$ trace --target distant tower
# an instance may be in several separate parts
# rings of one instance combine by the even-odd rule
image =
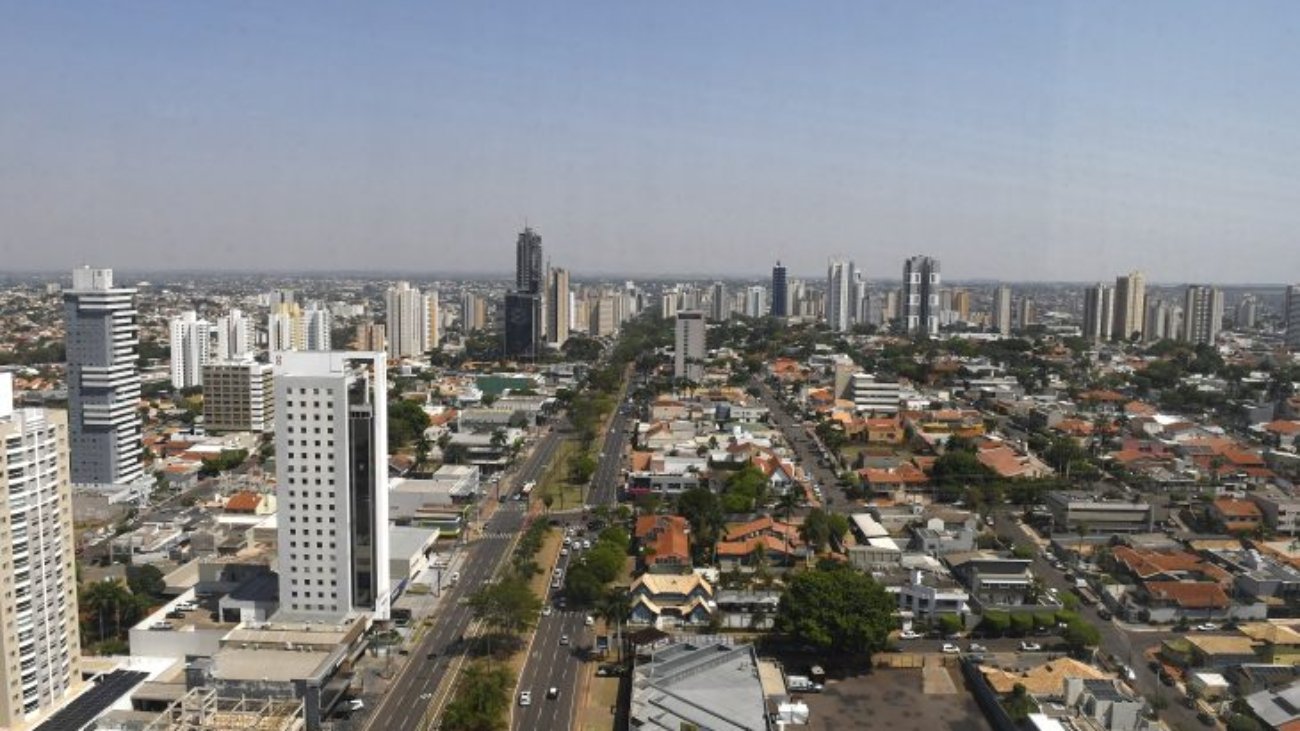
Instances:
[[[1294,351],[1300,351],[1300,284],[1287,286],[1285,302],[1285,314],[1286,328],[1285,342],[1288,348]]]
[[[535,294],[540,294],[542,290],[543,273],[542,240],[540,235],[527,226],[518,236],[516,247],[516,291]]]
[[[1145,278],[1141,272],[1135,271],[1127,275],[1117,277],[1114,298],[1114,321],[1112,327],[1112,336],[1118,340],[1127,341],[1135,335],[1141,337],[1145,322]]]
[[[424,354],[428,348],[426,342],[429,331],[429,306],[426,296],[417,288],[413,288],[408,282],[402,281],[387,289],[385,297],[386,311],[386,326],[385,331],[388,341],[388,355],[394,359],[418,357]]]
[[[1009,336],[1012,328],[1012,300],[1010,286],[1000,285],[994,291],[992,309],[992,327],[1003,336]]]
[[[140,397],[140,378],[137,362],[139,339],[134,288],[114,288],[112,270],[82,268],[73,271],[73,286],[63,294],[65,308],[71,475],[73,484],[129,484],[141,478],[141,420],[137,407]]]
[[[355,611],[371,612],[378,621],[389,618],[389,571],[386,353],[380,352],[285,352],[273,353],[276,431],[280,611],[287,619],[302,618],[335,621]]]
[[[570,305],[571,297],[569,277],[569,273],[566,269],[558,268],[551,268],[548,280],[548,288],[546,300],[547,312],[547,334],[549,342],[561,346],[568,340],[570,332]]]
[[[1114,290],[1101,282],[1085,290],[1084,299],[1083,336],[1093,342],[1110,340],[1113,320],[1114,296]]]
[[[712,287],[711,291],[710,308],[710,319],[716,322],[722,322],[729,319],[730,311],[730,303],[728,297],[727,288],[723,282],[715,282]]]
[[[210,324],[205,320],[199,319],[194,311],[187,311],[170,321],[170,361],[171,383],[175,389],[184,389],[202,385],[202,368],[209,362],[210,350]]]
[[[505,302],[504,347],[507,357],[535,358],[540,349],[544,332],[543,291],[544,270],[543,269],[542,237],[527,226],[519,235],[516,244],[516,272],[515,291],[507,293]]]
[[[831,330],[837,332],[847,332],[852,325],[852,308],[854,296],[854,287],[856,279],[854,263],[836,259],[828,264],[825,315],[826,321]]]
[[[674,378],[684,379],[697,384],[701,382],[704,374],[705,340],[705,321],[702,313],[698,311],[680,311],[676,315],[674,362]]]
[[[938,334],[939,327],[938,316],[938,291],[941,283],[940,264],[938,259],[918,254],[906,260],[903,272],[903,291],[901,301],[901,320],[904,330],[911,335],[933,336]]]
[[[1188,343],[1214,345],[1221,328],[1224,308],[1224,299],[1222,291],[1216,288],[1204,285],[1189,285],[1186,290],[1182,339]]]
[[[215,327],[216,337],[215,360],[220,361],[241,360],[251,357],[253,348],[252,336],[253,328],[251,319],[238,309],[231,309],[228,315],[217,318]]]
[[[778,261],[772,271],[770,313],[773,317],[784,318],[789,317],[789,295],[787,281],[787,269]]]

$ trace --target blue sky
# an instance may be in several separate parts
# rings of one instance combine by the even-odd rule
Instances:
[[[907,254],[939,255],[947,278],[1087,280],[1141,268],[1155,281],[1279,282],[1299,279],[1300,150],[1300,3],[1101,2],[331,3],[4,3],[0,6],[0,269],[63,269],[83,262],[120,268],[409,269],[415,272],[508,271],[515,234],[526,220],[542,233],[549,258],[576,273],[758,274],[779,257],[803,275],[823,272],[828,256],[853,257],[870,277],[896,277]]]

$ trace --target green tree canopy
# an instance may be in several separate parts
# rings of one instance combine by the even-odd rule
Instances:
[[[468,603],[476,618],[483,620],[486,625],[496,630],[511,633],[520,632],[532,626],[541,608],[541,601],[531,590],[525,581],[518,577],[508,576],[495,583],[486,585],[469,596]]]
[[[812,645],[827,653],[858,656],[869,663],[871,654],[884,648],[897,606],[896,600],[877,582],[869,576],[842,565],[811,570],[797,574],[789,583],[781,597],[775,620],[776,630],[798,641]]]

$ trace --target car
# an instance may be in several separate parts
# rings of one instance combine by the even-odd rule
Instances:
[[[549,699],[557,699],[559,695],[559,689],[556,687],[549,687],[545,696]]]
[[[1112,613],[1108,610],[1103,607],[1097,609],[1097,613],[1098,617],[1104,621],[1110,621],[1113,617]]]
[[[1038,652],[1042,650],[1042,646],[1038,643],[1025,641],[1022,641],[1019,646],[1020,651],[1027,652]]]
[[[594,625],[594,619],[591,615],[587,615],[584,620],[584,625],[589,627]]]
[[[563,646],[567,646],[570,644],[570,640],[569,635],[565,634],[560,637],[559,641],[559,645]]]
[[[557,566],[553,571],[553,576],[557,578],[562,577],[563,573],[563,569]]]
[[[1120,673],[1123,678],[1129,681],[1135,681],[1137,676],[1133,668],[1123,664],[1120,669]]]
[[[592,545],[590,540],[584,539],[582,542],[582,546],[583,550],[589,550]]]
[[[911,630],[905,630],[900,633],[899,638],[903,640],[910,640],[919,639],[923,636],[921,633]]]
[[[550,586],[554,589],[558,589],[562,586],[560,578],[554,578]]]
[[[569,554],[569,549],[567,548],[561,548],[560,552],[560,556],[568,556]]]
[[[982,653],[988,651],[986,647],[980,644],[974,643],[973,642],[969,644],[968,651],[972,653]]]
[[[1216,631],[1220,629],[1220,626],[1218,624],[1208,622],[1196,626],[1192,629],[1199,631],[1204,631],[1208,632],[1212,631]]]
[[[520,706],[531,706],[531,691],[522,691],[519,696],[518,702]]]
[[[460,579],[460,572],[451,572],[449,579],[452,584],[457,583]]]
[[[549,605],[545,605],[542,609],[542,616],[551,616],[553,612],[553,608]]]
[[[349,711],[356,711],[363,710],[365,707],[364,700],[354,698],[346,701],[346,706]]]
[[[957,645],[950,643],[943,643],[941,650],[944,654],[960,654],[961,650]]]
[[[563,540],[563,546],[566,547],[570,546],[572,542],[572,539],[568,536],[566,536]]]

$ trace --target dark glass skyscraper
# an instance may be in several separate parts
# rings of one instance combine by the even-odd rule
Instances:
[[[535,357],[540,350],[543,333],[543,296],[544,274],[541,236],[527,226],[518,236],[516,248],[516,289],[506,295],[504,311],[504,350],[507,357]]]
[[[518,236],[516,256],[516,291],[529,293],[540,294],[542,290],[544,275],[541,237],[527,226]]]
[[[774,317],[784,318],[789,316],[789,304],[787,280],[787,269],[778,261],[772,271],[770,314]]]

